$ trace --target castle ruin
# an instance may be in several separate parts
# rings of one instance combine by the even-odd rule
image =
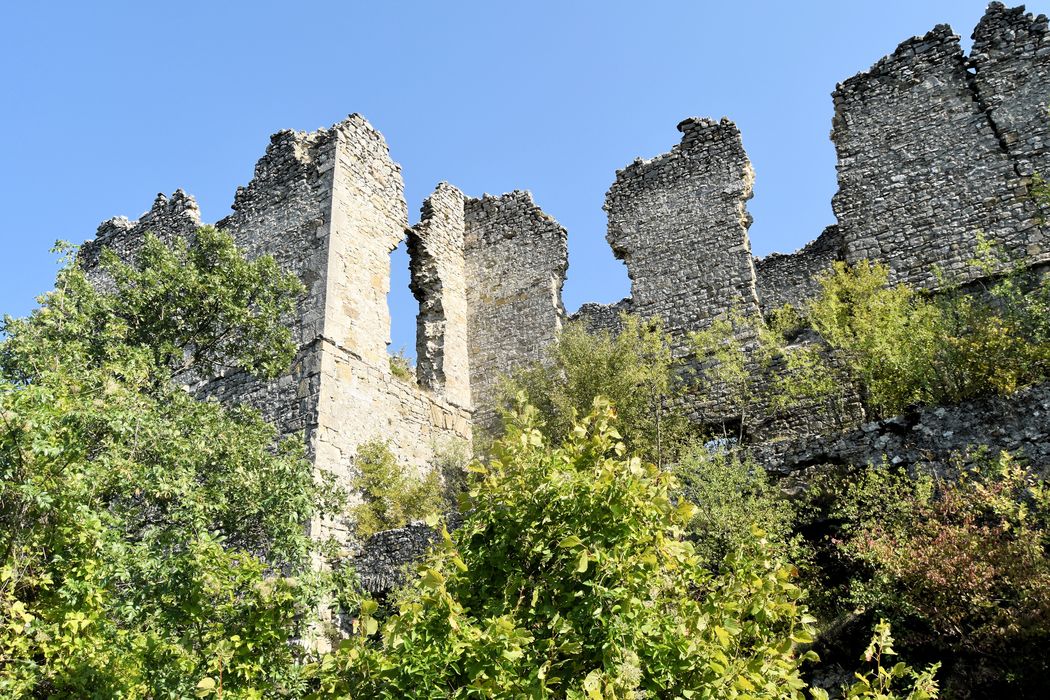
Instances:
[[[269,382],[235,372],[210,378],[199,387],[200,395],[255,406],[286,435],[301,435],[316,467],[349,478],[358,444],[385,438],[402,463],[421,470],[448,442],[472,440],[473,430],[494,424],[493,392],[501,374],[539,359],[567,319],[560,296],[568,265],[566,231],[524,192],[474,198],[443,182],[423,204],[420,223],[410,228],[400,166],[391,160],[384,138],[357,114],[330,128],[310,133],[282,131],[274,135],[249,184],[237,190],[230,215],[215,225],[231,233],[247,255],[271,254],[307,286],[292,327],[299,351],[288,374]],[[973,52],[964,56],[958,38],[946,24],[905,42],[870,69],[838,85],[833,94],[835,113],[831,136],[837,151],[839,189],[832,202],[837,221],[799,252],[753,259],[748,239],[753,172],[734,123],[693,118],[680,122],[681,142],[665,154],[620,169],[606,197],[609,243],[628,268],[632,296],[614,305],[585,304],[575,316],[595,328],[615,328],[620,310],[660,318],[675,338],[703,327],[731,308],[757,314],[787,303],[798,304],[816,291],[816,277],[837,260],[877,259],[888,265],[893,280],[933,287],[935,266],[954,279],[971,279],[979,272],[969,265],[979,232],[1031,266],[1050,264],[1050,238],[1029,192],[1035,173],[1050,173],[1050,35],[1046,18],[993,2],[975,30]],[[201,223],[195,200],[181,191],[160,197],[140,220],[110,219],[80,251],[89,270],[105,245],[130,258],[147,230],[167,239],[190,235]],[[413,294],[418,301],[416,382],[394,378],[388,361],[390,253],[407,238]],[[314,523],[315,532],[341,532],[343,523]]]

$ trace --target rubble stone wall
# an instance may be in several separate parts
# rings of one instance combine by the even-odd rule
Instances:
[[[618,172],[604,204],[609,219],[607,238],[616,256],[625,262],[631,282],[631,303],[635,314],[663,317],[667,330],[674,335],[701,327],[733,306],[743,313],[758,312],[754,269],[747,233],[751,220],[745,204],[751,198],[754,175],[736,126],[732,122],[690,118],[678,124],[683,140],[669,152],[646,161],[639,159]]]
[[[798,308],[819,292],[819,276],[830,270],[834,261],[843,259],[843,239],[838,226],[827,226],[818,238],[796,252],[789,254],[774,253],[755,261],[756,285],[763,312],[767,313],[788,304]]]
[[[1001,143],[1017,161],[1020,175],[1030,175],[1033,171],[1050,175],[1050,119],[1046,110],[1050,99],[1050,35],[1046,17],[1025,12],[1024,6],[1008,9],[1001,3],[994,1],[972,34],[974,42],[970,57],[979,98],[987,111]]]
[[[1023,251],[1042,240],[1026,181],[1018,175],[1014,158],[1005,147],[976,87],[981,83],[970,73],[957,36],[948,25],[940,25],[922,37],[911,38],[869,70],[839,84],[833,95],[835,110],[832,135],[838,154],[839,189],[832,203],[845,243],[846,258],[851,262],[864,258],[886,262],[893,280],[928,286],[937,285],[934,266],[956,281],[969,281],[980,274],[971,264],[979,234],[1013,252]]]
[[[567,236],[565,229],[537,206],[528,192],[517,191],[501,196],[485,196],[465,200],[465,261],[468,308],[468,342],[471,372],[470,382],[477,426],[492,427],[496,417],[492,402],[500,377],[529,362],[543,360],[545,348],[555,339],[565,315],[560,296],[568,265]]]

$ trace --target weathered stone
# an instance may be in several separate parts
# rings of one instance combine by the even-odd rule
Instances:
[[[480,199],[466,199],[466,230],[465,247],[468,306],[468,337],[475,424],[489,428],[495,424],[496,416],[492,403],[500,376],[530,362],[543,360],[545,348],[553,341],[561,327],[564,315],[561,293],[568,265],[566,230],[534,204],[530,193],[517,191],[497,197],[486,195]]]

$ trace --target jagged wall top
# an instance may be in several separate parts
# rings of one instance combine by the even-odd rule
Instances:
[[[616,256],[625,262],[632,285],[632,309],[641,315],[662,317],[672,332],[701,326],[732,306],[746,313],[758,310],[753,267],[747,233],[751,220],[745,204],[751,198],[754,174],[735,124],[724,117],[719,123],[711,119],[689,118],[677,125],[683,139],[669,152],[648,160],[639,159],[618,172],[603,204],[609,219],[607,238]]]

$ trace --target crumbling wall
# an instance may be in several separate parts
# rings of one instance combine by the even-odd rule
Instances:
[[[925,407],[911,413],[865,424],[854,430],[817,439],[809,438],[768,443],[748,448],[749,454],[769,471],[785,476],[827,465],[851,465],[880,464],[884,458],[891,464],[905,466],[924,464],[936,467],[949,467],[954,457],[973,452],[973,448],[984,446],[995,452],[1006,450],[1021,458],[1037,473],[1050,476],[1050,383],[1021,390],[1010,396],[991,396],[951,406]]]
[[[284,131],[274,135],[248,186],[238,189],[231,214],[216,225],[230,232],[249,257],[271,253],[281,268],[297,275],[307,288],[290,323],[299,348],[290,371],[273,381],[263,381],[237,371],[204,380],[196,389],[201,396],[212,396],[230,405],[244,403],[256,407],[286,435],[302,435],[316,467],[350,479],[357,446],[372,439],[386,440],[402,462],[416,469],[427,469],[437,449],[471,439],[469,408],[391,376],[386,347],[389,341],[389,255],[407,230],[407,213],[399,167],[391,160],[383,137],[363,118],[354,114],[342,123],[311,133]],[[150,229],[166,240],[189,235],[201,224],[193,199],[177,192],[170,200],[159,198],[151,211],[136,223],[113,219],[102,226],[98,239],[85,245],[81,260],[89,269],[96,264],[100,246],[111,246],[126,258],[134,255],[145,231]],[[312,524],[314,534],[345,534],[347,524],[341,518]],[[465,321],[459,319],[457,332],[465,336]]]
[[[151,231],[168,245],[181,237],[189,237],[201,226],[199,206],[193,197],[178,188],[170,198],[159,192],[151,208],[134,222],[123,216],[111,218],[98,226],[95,238],[84,243],[78,252],[78,261],[89,273],[98,279],[100,252],[105,248],[113,249],[122,260],[133,260],[144,240],[146,232]]]
[[[981,274],[970,264],[979,232],[1011,251],[1025,251],[1035,227],[1034,208],[1028,196],[1026,184],[1018,175],[976,93],[957,37],[947,25],[939,25],[924,36],[910,39],[868,70],[838,85],[833,95],[835,110],[832,135],[838,154],[839,189],[832,203],[845,243],[846,258],[851,262],[864,258],[883,261],[891,269],[891,279],[926,286],[937,285],[935,265],[952,280],[967,281]]]
[[[408,250],[410,259],[411,289],[420,306],[417,321],[417,375],[421,385],[438,393],[454,404],[467,407],[471,404],[467,334],[468,309],[464,252],[464,197],[457,188],[442,182],[422,206],[420,223],[408,233]]]
[[[974,42],[969,64],[975,68],[974,80],[981,100],[995,127],[1001,143],[1016,160],[1021,175],[1030,175],[1033,170],[1050,175],[1050,115],[1046,112],[1050,98],[1050,37],[1046,16],[1026,13],[1024,6],[1008,9],[1001,2],[992,2],[973,33]]]
[[[607,332],[615,335],[622,329],[621,314],[634,314],[632,301],[629,297],[611,304],[585,303],[573,314],[569,318],[569,322],[581,322],[592,333],[598,333]]]
[[[470,358],[470,382],[476,426],[493,427],[496,416],[492,403],[500,376],[531,362],[542,360],[545,348],[555,339],[564,319],[561,292],[568,264],[566,230],[535,205],[529,192],[516,191],[499,196],[486,195],[478,199],[468,198],[465,202],[465,261],[468,307],[468,342]]]
[[[755,260],[758,295],[764,314],[788,304],[798,308],[802,307],[806,300],[816,295],[820,291],[819,276],[831,269],[833,262],[843,259],[843,238],[838,227],[834,225],[825,228],[819,237],[798,251],[790,254],[772,253],[764,258]]]
[[[390,316],[387,297],[390,285],[390,254],[405,236],[408,225],[400,168],[390,157],[385,139],[362,116],[353,115],[332,129],[335,143],[332,153],[333,182],[330,203],[323,330],[315,465],[348,479],[356,472],[353,463],[358,445],[371,440],[385,440],[401,463],[420,471],[430,468],[435,451],[454,441],[470,441],[469,409],[455,405],[410,381],[402,381],[392,375],[388,353]],[[322,530],[342,535],[346,522],[324,522]]]
[[[608,213],[608,240],[616,256],[625,261],[632,286],[631,300],[634,312],[646,317],[661,316],[668,331],[675,335],[703,327],[715,317],[734,307],[745,314],[758,312],[754,270],[747,233],[751,220],[745,204],[751,198],[754,176],[737,128],[732,122],[690,118],[677,125],[683,140],[669,152],[646,161],[639,159],[619,172],[606,197],[604,208]]]

